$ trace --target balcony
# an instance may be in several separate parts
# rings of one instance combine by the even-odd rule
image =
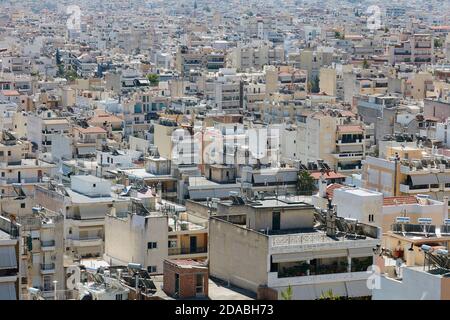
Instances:
[[[362,152],[359,152],[355,153],[333,153],[333,156],[338,159],[353,160],[362,160],[363,154]]]
[[[168,251],[168,255],[171,256],[183,256],[187,255],[191,256],[194,255],[195,257],[199,257],[206,256],[207,251],[207,247],[198,247],[194,249],[188,248],[169,248]]]
[[[101,246],[103,243],[103,239],[99,237],[85,237],[87,238],[70,239],[69,243],[70,243],[71,246],[76,247],[84,247]]]
[[[55,273],[55,264],[53,263],[50,263],[46,264],[41,264],[40,266],[41,274],[51,274]]]
[[[286,286],[291,285],[292,286],[314,284],[333,283],[338,282],[359,281],[363,280],[367,280],[370,275],[371,274],[365,271],[363,272],[348,272],[325,274],[307,276],[279,278],[277,272],[270,272],[268,279],[268,286],[275,286],[273,287]]]
[[[55,240],[51,240],[49,241],[41,241],[41,250],[44,251],[54,251],[55,249]]]
[[[364,143],[362,139],[346,140],[338,139],[337,141],[336,139],[336,144],[341,145],[361,144],[362,145]]]

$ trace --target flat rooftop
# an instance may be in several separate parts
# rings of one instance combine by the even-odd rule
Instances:
[[[128,198],[120,197],[116,195],[112,192],[110,196],[108,196],[90,197],[80,193],[74,191],[68,188],[66,188],[66,190],[69,195],[70,196],[73,203],[96,203],[109,202],[116,201],[114,202],[123,201],[127,201],[130,199]]]
[[[122,169],[117,171],[119,171],[130,177],[133,177],[139,179],[158,179],[173,180],[177,180],[170,175],[157,175],[147,172],[145,168],[137,168],[135,169]]]
[[[254,208],[313,208],[313,207],[310,202],[306,202],[307,200],[299,200],[280,197],[278,199],[274,198],[259,200],[258,200],[248,203],[248,205]]]

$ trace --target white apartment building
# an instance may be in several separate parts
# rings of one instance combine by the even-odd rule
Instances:
[[[109,181],[93,176],[76,176],[71,176],[71,180],[70,189],[60,185],[55,185],[51,183],[45,187],[37,187],[35,195],[36,203],[44,207],[57,212],[62,212],[65,218],[64,228],[65,248],[67,254],[77,257],[102,256],[104,249],[104,231],[105,215],[111,211],[124,212],[128,211],[129,199],[121,197],[111,192],[111,185]]]

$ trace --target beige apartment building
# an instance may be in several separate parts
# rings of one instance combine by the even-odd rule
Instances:
[[[104,235],[105,215],[112,211],[121,212],[127,212],[129,203],[129,199],[120,196],[112,192],[110,181],[92,176],[87,175],[83,176],[71,176],[71,181],[70,188],[50,182],[45,186],[37,186],[35,194],[35,199],[36,203],[44,207],[57,212],[62,212],[65,218],[64,228],[65,250],[67,254],[76,257],[84,257],[101,256],[104,252]]]
[[[335,295],[352,297],[369,296],[372,292],[366,287],[367,267],[373,263],[373,248],[380,243],[379,233],[374,226],[366,237],[350,240],[342,233],[337,232],[334,241],[329,237],[329,233],[315,227],[315,210],[313,206],[305,202],[306,198],[266,198],[266,199],[235,205],[239,208],[238,213],[225,214],[220,212],[210,218],[209,233],[209,259],[210,275],[258,294],[260,298],[279,299],[282,292],[290,286],[293,292],[293,299],[310,300],[317,299],[323,294],[331,289]],[[363,224],[357,224],[357,228],[362,228]]]
[[[449,160],[444,155],[430,155],[425,149],[417,147],[387,147],[386,159],[367,157],[364,162],[362,177],[364,186],[369,189],[376,190],[387,196],[414,195],[422,194],[427,195],[432,199],[441,201],[446,197],[450,197],[450,167]]]
[[[163,200],[162,203],[149,189],[145,194],[138,191],[132,193],[132,204],[129,211],[124,214],[113,213],[106,216],[105,225],[105,250],[104,259],[114,265],[126,265],[130,263],[137,263],[143,265],[150,274],[163,274],[163,260],[168,259],[195,259],[203,260],[207,258],[208,235],[207,220],[203,218],[186,214],[184,207]]]

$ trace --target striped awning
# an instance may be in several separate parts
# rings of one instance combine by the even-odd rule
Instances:
[[[439,184],[438,179],[436,174],[428,174],[424,175],[410,175],[413,186],[420,185]]]

